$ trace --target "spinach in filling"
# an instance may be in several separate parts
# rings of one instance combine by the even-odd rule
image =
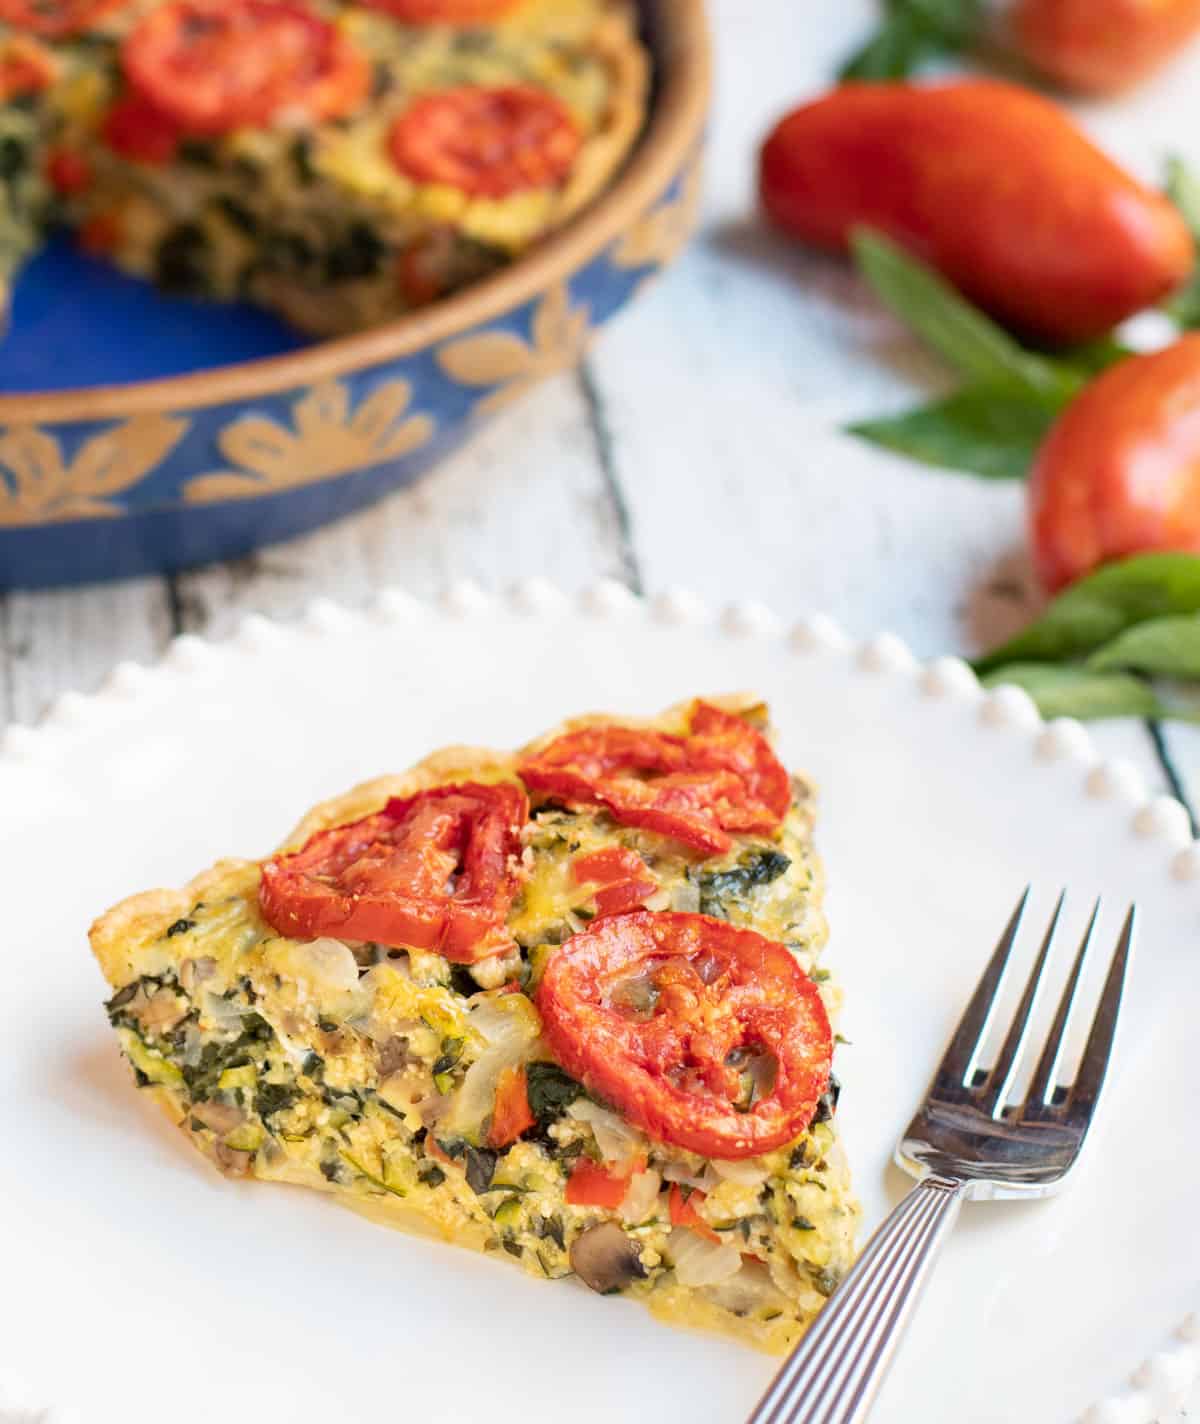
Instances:
[[[747,848],[734,867],[716,871],[701,871],[698,876],[701,913],[724,919],[728,918],[731,903],[742,901],[757,887],[769,884],[784,874],[791,864],[790,858],[771,846]]]

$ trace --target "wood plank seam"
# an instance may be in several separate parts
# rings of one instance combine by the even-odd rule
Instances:
[[[1200,820],[1184,779],[1177,766],[1164,734],[1163,723],[1149,719],[1146,724],[1155,752],[1171,794],[1183,805],[1188,814],[1193,838],[1200,838]]]
[[[16,721],[16,708],[14,658],[12,647],[12,626],[10,601],[7,595],[0,594],[0,728]]]
[[[577,379],[585,407],[605,490],[611,509],[616,531],[618,564],[622,580],[637,595],[646,596],[645,581],[637,553],[631,509],[622,487],[615,457],[613,436],[603,397],[590,362],[586,359],[580,366]]]
[[[181,589],[176,575],[172,574],[165,577],[166,595],[171,639],[189,630],[185,628],[184,602]]]

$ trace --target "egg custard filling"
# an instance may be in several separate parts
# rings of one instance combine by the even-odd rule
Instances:
[[[547,1280],[575,1276],[595,1291],[639,1297],[664,1320],[722,1330],[773,1352],[793,1345],[852,1263],[858,1212],[835,1127],[838,1087],[832,1068],[837,991],[818,961],[826,939],[822,868],[813,846],[814,792],[780,765],[767,738],[766,709],[745,699],[688,702],[650,723],[581,718],[514,755],[451,747],[404,775],[373,781],[312,811],[274,857],[220,862],[181,891],[152,891],[119,904],[92,927],[92,947],[113,990],[107,1012],[138,1083],[224,1174],[313,1186],[371,1217],[512,1260]]]
[[[0,0],[0,300],[9,277],[52,228],[69,226],[85,251],[179,294],[224,300],[249,299],[320,335],[357,330],[419,307],[499,268],[566,221],[608,183],[640,132],[647,102],[648,64],[630,0]]]

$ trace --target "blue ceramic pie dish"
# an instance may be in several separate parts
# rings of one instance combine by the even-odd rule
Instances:
[[[290,538],[362,507],[423,474],[484,419],[546,375],[575,363],[591,338],[687,240],[697,207],[709,81],[708,40],[702,0],[660,0],[648,8],[656,87],[645,133],[619,178],[579,218],[506,270],[426,309],[359,335],[314,344],[258,311],[170,299],[83,256],[66,243],[53,244],[21,274],[0,365],[0,589],[70,584],[172,570],[241,554],[259,545]]]

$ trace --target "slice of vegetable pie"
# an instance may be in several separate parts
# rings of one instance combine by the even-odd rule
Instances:
[[[441,751],[406,774],[370,782],[312,811],[273,858],[222,861],[180,891],[150,891],[119,904],[94,925],[91,944],[115,992],[106,1007],[138,1082],[224,1173],[315,1186],[379,1217],[514,1260],[547,1279],[576,1275],[593,1290],[641,1297],[665,1319],[723,1329],[773,1351],[793,1344],[851,1263],[857,1212],[834,1127],[832,987],[816,961],[826,938],[821,867],[812,846],[813,791],[786,773],[767,741],[764,706],[728,699],[690,702],[649,723],[582,717],[513,756],[463,747]]]

